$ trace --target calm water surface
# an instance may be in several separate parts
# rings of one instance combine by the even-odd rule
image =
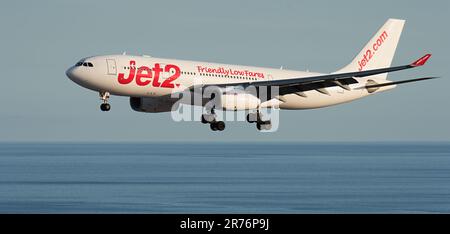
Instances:
[[[0,213],[187,213],[351,213],[366,212],[373,213],[450,212],[450,143],[328,143],[324,144],[314,143],[263,144],[259,143],[241,144],[233,143],[211,144],[184,144],[156,143],[128,144],[104,143],[100,144],[58,143],[0,143]]]

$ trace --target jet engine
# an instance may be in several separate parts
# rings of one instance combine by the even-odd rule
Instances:
[[[130,105],[131,107],[134,111],[151,113],[168,112],[172,111],[172,107],[178,100],[179,99],[167,97],[160,97],[156,98],[148,97],[130,97]]]

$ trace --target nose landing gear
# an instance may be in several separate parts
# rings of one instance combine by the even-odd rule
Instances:
[[[110,96],[109,92],[101,92],[99,93],[100,99],[101,99],[103,103],[100,105],[100,109],[103,111],[109,111],[111,108],[110,103],[109,105],[108,100]]]

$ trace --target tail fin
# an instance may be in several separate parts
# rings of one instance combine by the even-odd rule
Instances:
[[[339,73],[361,71],[380,68],[385,68],[390,67],[396,50],[405,21],[406,20],[393,19],[389,19],[379,30],[375,35],[366,45],[361,51],[353,60],[352,62],[340,70],[335,73]],[[387,79],[387,73],[386,73],[370,77],[377,79]]]

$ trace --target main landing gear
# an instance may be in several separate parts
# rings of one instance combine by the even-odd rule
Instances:
[[[262,114],[258,111],[255,113],[249,113],[247,116],[247,122],[252,123],[256,123],[256,126],[258,130],[269,130],[272,128],[271,121],[269,120],[263,120],[262,118]]]
[[[110,96],[109,92],[101,92],[99,93],[100,99],[101,99],[103,103],[100,105],[100,109],[103,111],[109,111],[111,108],[110,103],[109,105],[108,100]]]
[[[210,113],[202,114],[201,118],[201,122],[204,124],[210,124],[210,126],[211,130],[216,131],[223,131],[225,128],[225,123],[222,121],[217,121],[216,118],[217,117],[215,113],[213,108]],[[256,123],[256,126],[258,130],[270,130],[272,127],[271,120],[263,120],[262,118],[262,114],[258,111],[255,113],[249,113],[247,116],[247,121],[250,123]]]
[[[214,109],[211,109],[211,113],[202,114],[201,118],[201,122],[204,124],[210,124],[210,127],[212,131],[223,131],[225,128],[225,123],[222,121],[217,121],[216,118],[216,114],[214,113]]]

